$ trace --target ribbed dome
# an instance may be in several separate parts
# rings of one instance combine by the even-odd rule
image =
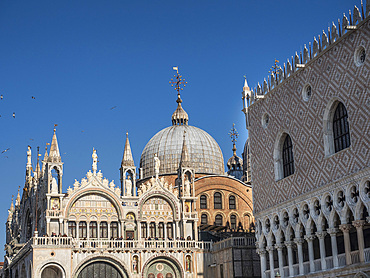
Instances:
[[[224,174],[224,162],[222,153],[220,148],[216,141],[206,132],[196,127],[185,125],[173,125],[162,130],[152,137],[145,147],[141,155],[140,166],[142,169],[144,179],[155,175],[154,166],[154,154],[156,154],[160,160],[160,174],[172,174],[176,173],[179,166],[184,137],[184,131],[186,131],[185,141],[187,146],[190,162],[190,166],[195,169],[195,173],[212,174]]]

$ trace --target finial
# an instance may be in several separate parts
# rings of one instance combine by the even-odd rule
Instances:
[[[126,138],[128,138],[128,132],[126,132]]]
[[[233,122],[233,126],[229,133],[229,135],[233,144],[233,150],[232,148],[234,155],[236,155],[236,147],[235,143],[237,142],[237,139],[239,135],[235,127],[235,125]]]
[[[177,66],[172,68],[174,69],[172,70],[176,70],[176,75],[173,76],[177,79],[172,79],[169,82],[171,85],[178,93],[177,95],[178,97],[176,101],[178,104],[178,106],[172,116],[172,124],[175,125],[187,125],[188,121],[188,115],[181,106],[182,100],[179,92],[183,90],[182,86],[185,87],[187,83],[184,78],[180,75],[178,71],[178,67]]]
[[[184,78],[183,79],[181,75],[179,75],[178,68],[177,66],[172,68],[174,69],[172,70],[176,70],[176,75],[173,76],[177,79],[175,80],[171,79],[171,81],[169,82],[174,89],[178,92],[178,98],[177,102],[181,102],[180,93],[183,89],[181,86],[185,87],[187,83]]]
[[[54,130],[53,128],[54,132],[56,132],[56,126],[58,126],[58,124],[54,124]]]

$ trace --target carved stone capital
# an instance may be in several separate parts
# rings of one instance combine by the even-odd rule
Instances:
[[[295,238],[294,241],[297,245],[302,245],[304,243],[304,239],[302,238]]]
[[[323,231],[321,232],[316,232],[316,236],[320,239],[324,239],[327,234],[327,232]]]
[[[343,224],[339,226],[340,230],[344,233],[349,233],[350,229],[351,229],[351,225],[349,224]]]
[[[329,236],[336,236],[336,234],[340,231],[336,228],[330,228],[326,231],[331,235]]]
[[[284,250],[282,249],[286,246],[283,244],[275,244],[275,248],[279,251],[280,250]]]
[[[365,226],[365,221],[363,220],[356,220],[352,222],[352,224],[355,228],[356,226],[356,229],[363,229],[364,224]]]
[[[316,237],[316,236],[312,234],[311,235],[307,235],[303,238],[308,242],[313,241]]]
[[[267,246],[266,250],[269,252],[272,252],[275,248],[272,246]]]
[[[285,241],[284,243],[287,248],[292,248],[294,245],[295,244],[294,241]]]
[[[259,254],[261,256],[266,254],[266,250],[263,248],[259,248],[256,250],[257,254]]]

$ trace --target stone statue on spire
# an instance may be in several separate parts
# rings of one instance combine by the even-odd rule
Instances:
[[[93,173],[96,174],[97,170],[98,154],[97,156],[96,149],[93,148],[93,152],[92,157],[93,161],[92,168]]]

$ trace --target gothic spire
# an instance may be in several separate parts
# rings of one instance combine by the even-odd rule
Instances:
[[[14,212],[14,205],[13,201],[14,199],[14,195],[12,195],[12,199],[10,208],[10,212]]]
[[[181,155],[180,162],[180,166],[189,166],[190,162],[189,154],[188,149],[187,147],[185,137],[186,139],[186,131],[184,131],[183,139],[183,143]]]
[[[55,123],[54,128],[54,133],[52,139],[52,141],[49,154],[48,161],[53,161],[58,160],[60,163],[61,159],[58,145],[56,133],[56,129],[55,127],[57,126]]]
[[[19,186],[17,195],[16,199],[15,206],[19,206],[21,201],[20,194],[20,188]]]
[[[126,139],[124,151],[122,160],[121,165],[122,166],[134,166],[134,162],[130,145],[128,137],[128,132],[126,132]]]

